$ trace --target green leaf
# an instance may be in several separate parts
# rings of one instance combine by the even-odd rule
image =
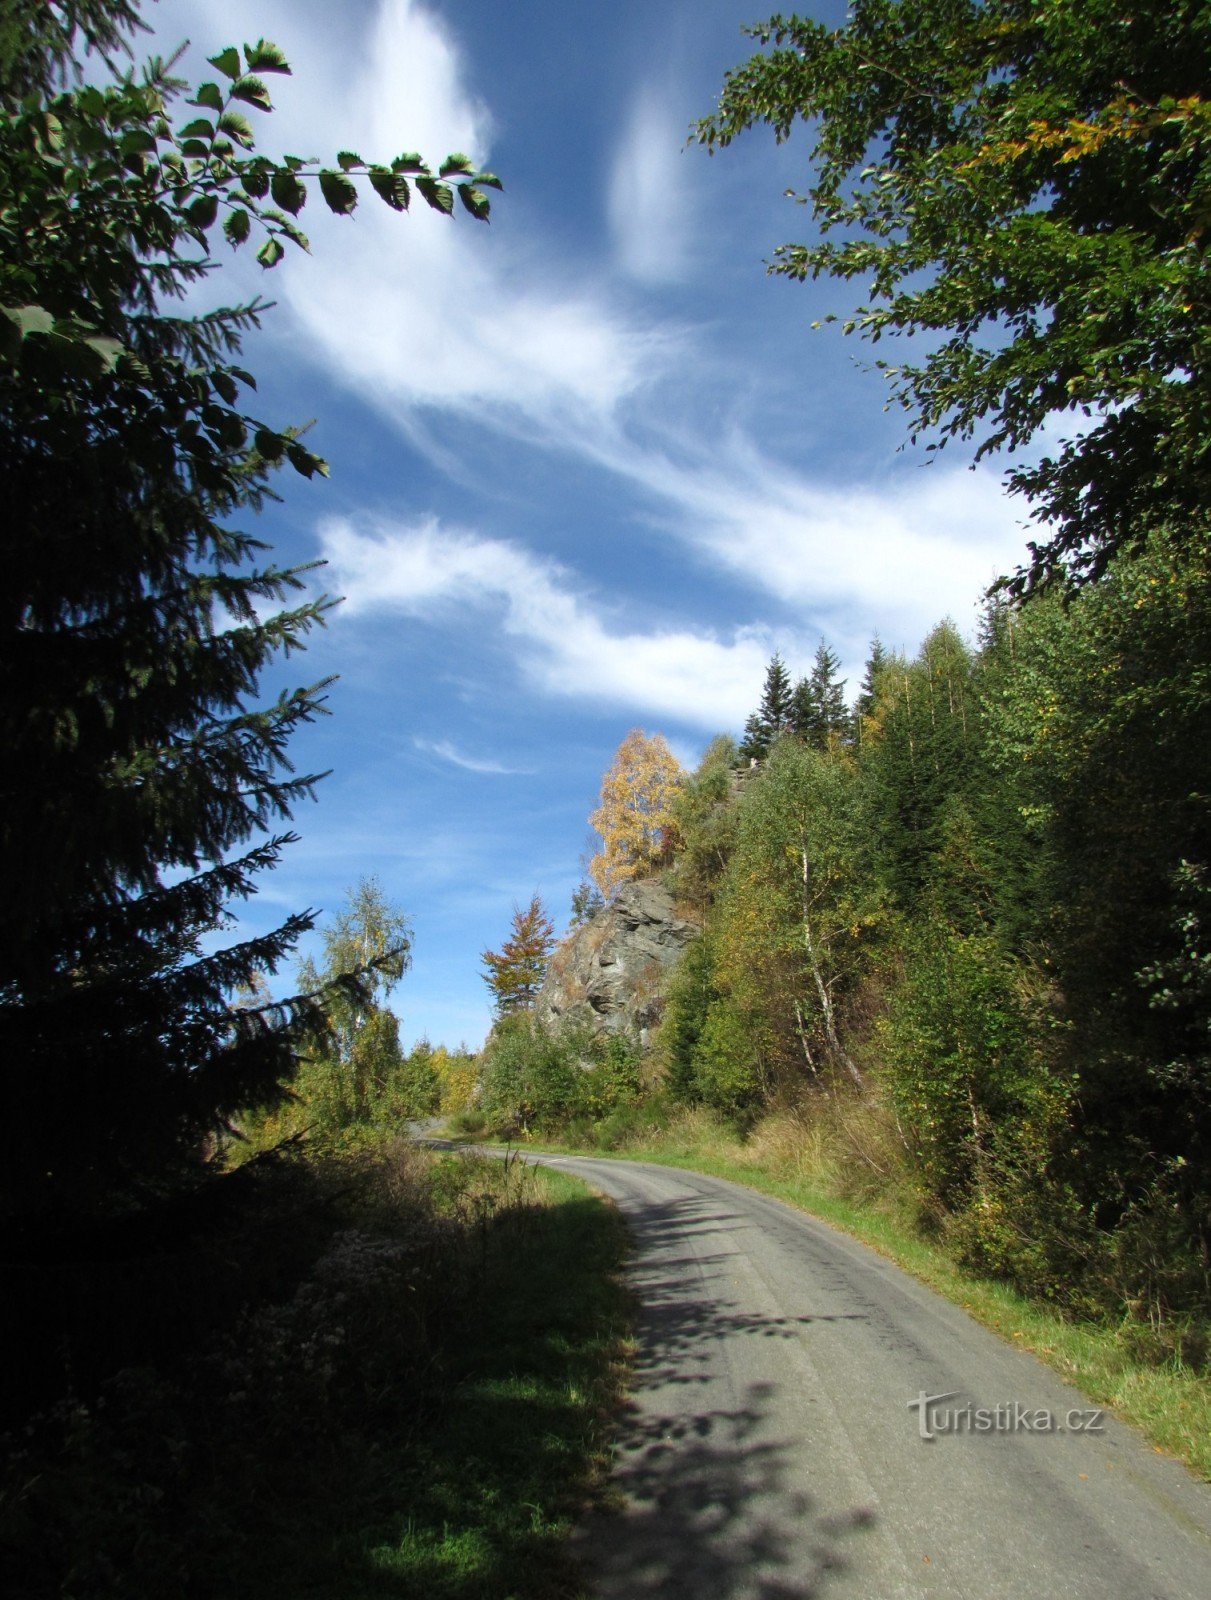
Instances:
[[[230,368],[231,375],[237,379],[247,387],[255,391],[257,387],[257,383],[254,375],[244,369],[234,366]]]
[[[251,230],[251,219],[248,212],[242,208],[236,208],[229,213],[224,222],[224,232],[232,247],[236,248],[249,238]]]
[[[204,194],[195,199],[186,209],[187,214],[194,225],[200,229],[205,230],[212,226],[217,216],[218,202],[215,194]]]
[[[83,339],[74,331],[64,333],[55,330],[48,337],[46,348],[63,370],[88,378],[100,377],[113,363],[102,351],[94,348],[91,340]]]
[[[306,202],[307,196],[306,184],[292,172],[279,170],[273,173],[271,183],[272,196],[275,203],[284,210],[296,216]]]
[[[400,211],[407,210],[410,202],[410,188],[406,178],[401,174],[395,174],[384,168],[373,168],[369,174],[371,185],[377,194],[393,209]]]
[[[258,428],[254,435],[255,448],[264,461],[271,463],[279,461],[287,450],[289,442],[284,435],[265,428]]]
[[[199,139],[209,140],[214,137],[215,127],[209,120],[199,118],[190,122],[177,133],[180,140]]]
[[[283,234],[305,252],[310,252],[310,245],[308,236],[295,224],[288,219],[279,224]]]
[[[236,79],[240,74],[241,68],[239,51],[233,46],[228,46],[215,57],[207,58],[208,62],[229,79]]]
[[[55,319],[51,313],[39,305],[27,305],[16,308],[3,307],[3,314],[16,329],[22,339],[32,334],[49,334],[53,327]]]
[[[224,97],[217,84],[208,81],[203,83],[198,87],[194,99],[189,103],[219,112],[223,111],[224,103]]]
[[[57,151],[62,147],[63,141],[62,135],[63,131],[61,119],[52,112],[47,111],[42,120],[42,136],[45,146],[52,151]]]
[[[394,159],[391,164],[392,171],[399,172],[423,174],[428,173],[428,166],[417,152],[405,152]]]
[[[497,176],[490,172],[480,172],[473,175],[473,181],[476,185],[493,188],[499,191],[503,191],[503,184]]]
[[[228,109],[219,120],[218,128],[246,148],[250,148],[256,143],[252,127],[247,118],[243,113],[234,109]]]
[[[247,428],[243,420],[238,414],[229,411],[224,413],[215,430],[220,443],[225,449],[238,450],[244,448],[247,440]]]
[[[487,221],[489,217],[490,205],[488,198],[480,189],[470,186],[463,185],[458,187],[458,194],[466,210],[478,220]]]
[[[438,182],[430,176],[416,177],[416,187],[430,207],[448,215],[453,212],[453,192],[449,186]]]
[[[337,155],[337,161],[342,170],[346,172],[353,168],[363,168],[366,164],[360,156],[353,152],[347,151],[340,151]]]
[[[253,199],[260,199],[265,197],[268,192],[270,184],[269,174],[264,168],[251,166],[240,170],[240,182],[246,194]]]
[[[319,179],[322,194],[331,211],[339,215],[346,215],[351,213],[357,205],[358,197],[356,186],[349,178],[340,173],[326,170],[320,172]]]
[[[272,236],[267,238],[257,252],[256,258],[263,268],[269,269],[277,265],[284,254],[284,248],[278,239]]]
[[[328,477],[328,465],[324,460],[296,442],[292,442],[286,446],[286,455],[291,464],[300,474],[309,479],[317,473],[323,476]]]
[[[239,395],[239,387],[235,378],[230,372],[220,369],[210,373],[210,383],[213,388],[227,404],[232,405],[236,403]]]
[[[233,98],[255,106],[266,111],[272,111],[272,102],[266,86],[262,80],[254,76],[243,76],[232,85],[231,94]]]
[[[439,174],[442,178],[458,174],[470,176],[474,170],[473,165],[467,157],[460,152],[456,152],[447,156],[439,168]]]
[[[208,156],[210,149],[209,142],[196,138],[182,139],[179,152],[184,156],[193,159],[203,159]]]
[[[88,338],[83,342],[98,356],[104,371],[110,371],[124,352],[124,347],[120,341],[109,336],[97,335]]]
[[[268,72],[289,75],[290,69],[283,53],[277,45],[261,38],[256,45],[245,44],[244,52],[249,72]]]
[[[119,150],[124,157],[135,154],[146,154],[156,149],[156,139],[144,128],[134,128],[127,132],[122,138],[119,144]]]

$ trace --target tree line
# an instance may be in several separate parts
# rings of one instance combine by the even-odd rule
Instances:
[[[633,874],[661,869],[706,922],[673,981],[646,1089],[747,1122],[781,1104],[817,1120],[841,1095],[870,1108],[884,1138],[855,1156],[973,1262],[1054,1300],[1124,1318],[1180,1359],[1205,1357],[1211,1312],[1211,954],[1207,941],[1211,829],[1211,601],[1206,199],[1211,178],[1211,26],[1196,0],[1039,4],[1018,0],[856,0],[840,25],[782,16],[750,28],[758,52],[727,75],[717,107],[695,130],[711,153],[762,127],[784,142],[810,130],[801,203],[816,227],[810,242],[778,245],[768,270],[799,281],[824,276],[868,286],[840,331],[876,343],[921,334],[922,357],[877,361],[914,437],[933,450],[967,442],[977,456],[1018,451],[1006,479],[1038,525],[1021,567],[994,587],[974,644],[942,621],[911,659],[875,644],[852,709],[826,644],[797,684],[776,655],[739,745],[723,735],[643,835],[661,846],[624,853]]]

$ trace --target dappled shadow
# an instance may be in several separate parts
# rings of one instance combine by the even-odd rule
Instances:
[[[827,1594],[830,1578],[846,1570],[863,1532],[874,1526],[871,1506],[826,1511],[805,1473],[800,1440],[787,1423],[784,1385],[748,1374],[747,1341],[794,1341],[811,1322],[866,1321],[865,1314],[766,1316],[741,1309],[724,1299],[727,1266],[736,1256],[712,1248],[711,1240],[752,1225],[720,1208],[717,1199],[692,1196],[639,1208],[629,1214],[635,1248],[630,1278],[641,1305],[636,1332],[633,1399],[616,1423],[614,1481],[621,1508],[592,1516],[578,1533],[577,1546],[589,1588],[603,1600],[630,1600],[657,1593],[669,1600],[804,1600]]]
[[[761,1437],[772,1414],[773,1396],[756,1383],[740,1408],[704,1410],[692,1416],[627,1413],[618,1429],[615,1483],[626,1502],[619,1514],[597,1513],[583,1528],[576,1545],[592,1592],[606,1600],[659,1594],[672,1600],[805,1600],[827,1593],[828,1576],[846,1570],[853,1537],[874,1524],[873,1509],[862,1505],[841,1516],[822,1514],[814,1496],[793,1484],[788,1444]]]

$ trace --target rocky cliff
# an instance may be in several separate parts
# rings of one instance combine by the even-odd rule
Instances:
[[[665,978],[685,947],[701,931],[696,923],[676,913],[672,895],[658,879],[648,879],[623,886],[612,903],[569,933],[555,952],[536,1002],[536,1014],[547,1021],[568,1020],[587,1023],[598,1031],[636,1034],[644,1048],[660,1015]]]

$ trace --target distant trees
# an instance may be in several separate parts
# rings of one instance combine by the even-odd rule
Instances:
[[[348,892],[345,904],[323,930],[324,959],[320,969],[308,958],[300,966],[299,982],[304,991],[327,993],[322,1025],[314,1030],[300,1068],[298,1091],[314,1119],[329,1130],[372,1120],[389,1087],[403,1065],[398,1018],[385,1004],[410,963],[412,931],[404,912],[388,902],[377,880],[367,876]],[[354,989],[340,984],[342,973],[368,967],[371,977]]]
[[[1102,1311],[1165,1360],[1204,1362],[1211,1328],[1211,1195],[1207,904],[1211,727],[1211,581],[1206,200],[1211,174],[1211,17],[1197,0],[1025,4],[1018,0],[854,0],[840,25],[780,16],[750,29],[763,49],[731,74],[698,137],[713,150],[760,123],[783,141],[803,122],[815,140],[806,192],[813,237],[776,250],[773,270],[802,281],[824,275],[871,286],[843,329],[873,341],[919,334],[924,356],[884,367],[914,433],[1020,452],[1008,478],[1045,530],[1020,571],[1000,586],[975,648],[943,621],[910,660],[873,643],[850,734],[829,713],[837,667],[822,654],[796,701],[797,740],[755,712],[745,753],[763,757],[760,779],[734,787],[727,858],[705,847],[725,826],[707,805],[684,814],[685,852],[709,908],[705,938],[674,980],[659,1045],[672,1092],[745,1115],[789,1101],[804,1119],[849,1074],[831,1031],[888,1117],[886,1147],[852,1153],[874,1186],[907,1160],[905,1194],[966,1260],[1083,1312]],[[1067,412],[1074,426],[1047,451],[1021,449]]]
[[[852,720],[845,701],[845,680],[839,678],[839,659],[825,641],[820,641],[809,676],[796,685],[793,698],[792,729],[810,746],[818,750],[825,750],[849,737],[852,730]]]
[[[570,927],[578,927],[592,920],[604,907],[604,899],[599,889],[589,879],[582,879],[574,889],[571,899]]]
[[[602,849],[589,863],[590,875],[608,901],[624,883],[647,875],[671,855],[676,821],[674,804],[685,777],[661,734],[648,737],[640,728],[627,733],[602,781],[599,805],[588,819],[602,839]]]
[[[555,942],[554,926],[536,892],[526,908],[514,907],[511,934],[497,951],[485,950],[480,957],[484,968],[483,978],[493,995],[496,1017],[501,1018],[532,1007],[545,974]]]
[[[790,677],[780,655],[776,652],[768,665],[759,709],[746,720],[743,738],[739,748],[739,756],[743,762],[763,759],[774,741],[794,725],[795,696]]]
[[[794,684],[779,653],[775,653],[768,666],[759,708],[747,718],[737,757],[742,765],[764,760],[778,739],[790,732],[814,748],[823,750],[852,737],[854,723],[845,701],[845,681],[839,677],[839,659],[825,641],[821,639],[809,675]]]

